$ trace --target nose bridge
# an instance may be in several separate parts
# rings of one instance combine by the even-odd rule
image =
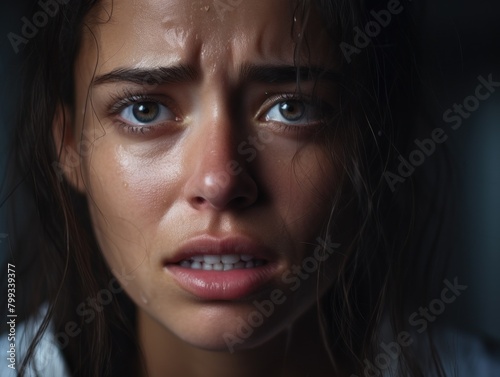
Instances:
[[[191,156],[187,156],[191,176],[186,182],[187,198],[191,205],[199,209],[207,207],[221,209],[234,205],[241,206],[247,205],[255,200],[256,194],[256,185],[246,168],[242,165],[237,153],[238,140],[242,137],[243,125],[239,125],[232,108],[229,97],[220,93],[205,97],[196,118],[197,122],[193,124]]]
[[[211,100],[205,101],[200,112],[200,116],[198,125],[199,137],[202,142],[202,152],[198,167],[204,174],[212,175],[225,169],[228,163],[236,158],[236,146],[238,135],[238,130],[236,126],[236,122],[231,113],[229,100],[223,94],[218,94],[213,96]]]

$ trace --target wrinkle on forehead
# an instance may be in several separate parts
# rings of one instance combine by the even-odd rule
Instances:
[[[183,62],[198,66],[202,69],[223,69],[238,72],[235,65],[251,61],[255,63],[293,63],[295,59],[296,42],[305,34],[299,35],[304,28],[301,11],[294,15],[297,0],[265,0],[243,1],[233,9],[224,13],[224,21],[219,18],[213,1],[209,0],[187,1],[181,0],[106,0],[94,11],[93,20],[110,20],[95,23],[91,25],[92,38],[84,38],[83,49],[87,49],[89,42],[99,48],[99,58],[98,71],[103,72],[118,66],[139,67],[164,66]],[[331,49],[325,46],[334,46],[328,40],[327,35],[316,13],[308,23],[306,33],[308,47],[301,50],[301,58],[310,59],[309,52],[313,53],[312,59],[318,64],[331,54]]]

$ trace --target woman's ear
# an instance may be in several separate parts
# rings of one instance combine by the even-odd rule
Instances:
[[[84,185],[81,167],[82,167],[82,161],[80,155],[71,112],[67,105],[60,103],[57,107],[53,120],[52,131],[58,160],[52,163],[53,169],[61,183],[65,179],[70,185],[80,193],[84,193],[85,186]]]

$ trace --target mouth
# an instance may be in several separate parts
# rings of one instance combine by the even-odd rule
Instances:
[[[208,300],[230,300],[241,299],[263,288],[272,279],[276,276],[278,264],[269,249],[249,238],[240,236],[234,236],[223,238],[218,238],[205,235],[191,239],[179,248],[172,258],[164,262],[164,271],[172,277],[181,289],[193,295],[199,299]]]

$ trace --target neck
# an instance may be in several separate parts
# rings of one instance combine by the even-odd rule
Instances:
[[[189,377],[274,377],[278,376],[288,377],[321,376],[335,377],[334,370],[323,342],[318,324],[317,311],[313,308],[296,321],[292,328],[278,335],[263,345],[250,350],[238,351],[234,353],[202,350],[187,344],[178,338],[140,309],[138,313],[138,334],[147,372],[143,377],[162,377],[167,375]]]

